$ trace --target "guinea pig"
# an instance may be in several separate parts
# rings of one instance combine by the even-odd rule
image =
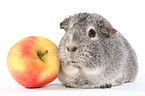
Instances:
[[[137,57],[135,52],[132,47],[123,35],[115,29],[113,27],[104,17],[98,14],[92,13],[79,13],[72,16],[70,16],[60,23],[60,28],[65,30],[66,32],[59,44],[58,49],[58,54],[60,62],[61,67],[60,68],[59,79],[66,87],[75,88],[110,88],[113,86],[115,86],[134,81],[136,77],[138,70],[138,66]]]

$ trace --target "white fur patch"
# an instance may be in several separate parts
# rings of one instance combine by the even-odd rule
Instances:
[[[70,40],[69,44],[71,45],[72,43],[73,37],[72,33],[70,36]]]
[[[103,68],[100,68],[96,67],[98,68],[94,68],[88,69],[90,68],[84,68],[83,70],[86,75],[98,75],[99,73],[99,76],[102,70],[103,72]]]
[[[80,69],[78,68],[80,67],[73,65],[69,65],[71,66],[67,66],[64,71],[66,71],[64,72],[68,75],[73,75],[71,76],[76,75],[78,74]]]

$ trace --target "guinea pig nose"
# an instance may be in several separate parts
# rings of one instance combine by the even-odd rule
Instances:
[[[73,47],[72,50],[74,53],[77,49],[77,47]]]
[[[77,49],[77,47],[73,47],[71,48],[67,47],[67,51],[69,52],[70,51],[75,52]]]

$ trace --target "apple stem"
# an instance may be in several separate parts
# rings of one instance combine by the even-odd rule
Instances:
[[[39,55],[39,59],[40,58],[47,53],[48,53],[48,51],[47,49],[44,53]]]

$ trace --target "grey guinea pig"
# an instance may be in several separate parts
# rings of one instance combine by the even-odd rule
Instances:
[[[66,87],[75,88],[110,88],[114,86],[120,85],[124,83],[133,82],[135,79],[137,74],[138,68],[138,64],[136,55],[132,47],[131,46],[122,34],[112,27],[112,26],[105,18],[98,14],[82,13],[78,13],[80,14],[75,14],[74,16],[70,16],[60,23],[60,28],[65,30],[66,32],[64,36],[60,42],[58,49],[58,54],[61,65],[59,77],[59,79]]]

